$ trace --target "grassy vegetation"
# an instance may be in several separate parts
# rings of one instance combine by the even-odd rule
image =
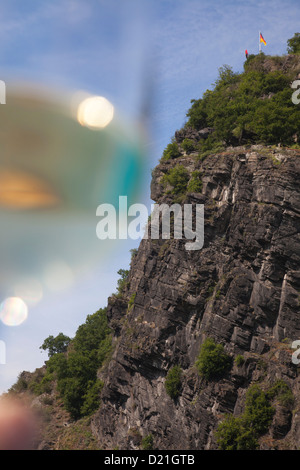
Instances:
[[[91,431],[90,426],[90,422],[89,418],[82,418],[75,423],[66,428],[60,432],[60,437],[58,441],[58,446],[56,450],[100,450],[97,442]]]
[[[294,401],[294,397],[292,392],[288,385],[282,380],[279,380],[275,382],[275,383],[272,387],[268,392],[268,396],[270,400],[277,399],[278,403],[282,405],[282,406],[289,407],[293,405]]]
[[[245,362],[245,360],[243,356],[239,354],[235,357],[234,361],[235,363],[238,367],[242,366]]]
[[[148,434],[142,439],[141,448],[144,450],[153,450],[154,440],[152,434]]]
[[[130,298],[128,303],[128,307],[127,312],[129,312],[133,307],[135,301],[136,293],[133,293]]]

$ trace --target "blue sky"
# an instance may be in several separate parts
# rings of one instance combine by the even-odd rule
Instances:
[[[266,54],[285,54],[287,39],[299,30],[300,3],[296,0],[227,1],[209,0],[53,0],[47,3],[35,0],[0,2],[0,79],[5,80],[8,89],[13,80],[22,80],[44,85],[55,90],[84,90],[105,96],[113,102],[125,121],[136,122],[143,120],[148,126],[144,146],[144,163],[145,179],[140,199],[150,207],[150,171],[157,163],[164,149],[177,129],[183,126],[191,98],[199,98],[217,77],[218,68],[225,64],[232,66],[235,71],[243,71],[244,49],[251,53],[258,53],[258,32],[262,31],[268,45],[262,48]],[[116,288],[118,268],[127,268],[130,260],[129,250],[139,244],[130,240],[118,242],[113,252],[102,258],[101,262],[70,288],[57,295],[46,295],[38,305],[30,310],[28,319],[21,327],[0,327],[0,339],[5,339],[7,350],[7,365],[0,365],[0,391],[6,390],[15,380],[19,372],[41,366],[47,357],[38,350],[44,338],[51,334],[55,335],[62,331],[71,337],[87,315],[106,305],[107,298]]]

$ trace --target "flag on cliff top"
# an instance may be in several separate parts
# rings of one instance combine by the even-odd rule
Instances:
[[[262,42],[265,46],[266,44],[266,42],[261,33],[260,34],[260,42]]]

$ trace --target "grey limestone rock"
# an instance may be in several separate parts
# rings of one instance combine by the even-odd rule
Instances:
[[[128,289],[120,301],[109,300],[108,308],[110,323],[114,331],[114,355],[101,377],[104,382],[101,408],[93,418],[92,429],[103,449],[133,448],[138,434],[141,438],[153,434],[155,449],[217,449],[214,433],[225,413],[241,414],[247,387],[256,382],[268,388],[277,380],[284,380],[293,392],[295,400],[292,410],[278,405],[268,438],[262,441],[261,448],[300,448],[299,408],[300,402],[297,366],[292,363],[291,341],[300,339],[300,155],[298,151],[284,148],[276,149],[261,146],[231,148],[200,161],[190,156],[159,164],[153,173],[152,198],[157,203],[172,203],[172,199],[162,186],[160,180],[166,169],[178,164],[184,165],[190,173],[195,170],[201,171],[203,186],[201,193],[186,194],[184,203],[204,204],[205,216],[205,245],[200,251],[186,251],[185,240],[142,240],[130,270]],[[209,381],[198,375],[195,364],[202,343],[208,336],[221,343],[232,359],[232,368],[223,377]],[[182,370],[182,383],[180,395],[175,399],[170,398],[165,389],[167,371],[178,363]],[[243,356],[245,362],[238,366],[233,362],[237,355]],[[129,297],[136,293],[133,308],[127,309]]]

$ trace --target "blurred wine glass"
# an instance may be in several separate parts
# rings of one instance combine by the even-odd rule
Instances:
[[[146,148],[153,73],[149,29],[151,25],[151,7],[147,1],[133,0],[127,2],[66,0],[37,5],[30,1],[19,10],[20,2],[13,0],[9,5],[1,6],[3,20],[7,27],[6,47],[0,55],[4,81],[6,85],[6,105],[0,105],[0,318],[5,326],[18,326],[30,316],[30,308],[42,300],[45,289],[55,293],[71,286],[75,280],[101,263],[101,258],[120,249],[118,240],[99,241],[96,236],[96,208],[103,203],[111,203],[117,208],[119,196],[128,196],[128,204],[145,200],[144,174],[148,166]]]

